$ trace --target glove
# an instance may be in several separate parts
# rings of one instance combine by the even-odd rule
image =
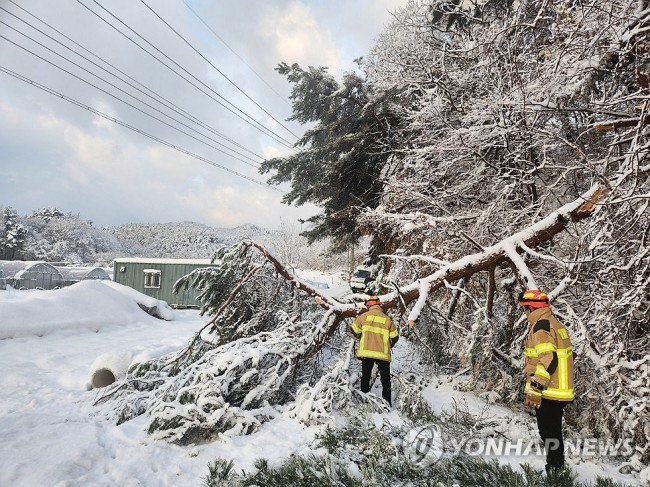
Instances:
[[[541,407],[542,397],[542,389],[536,387],[531,384],[531,385],[526,395],[524,402],[525,406],[529,406],[537,408]]]

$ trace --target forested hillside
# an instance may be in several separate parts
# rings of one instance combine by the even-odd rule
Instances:
[[[646,0],[477,1],[431,0],[411,3],[399,10],[357,71],[337,80],[326,69],[283,64],[277,69],[292,85],[293,119],[310,125],[293,155],[266,161],[261,169],[276,183],[291,183],[286,203],[312,202],[323,208],[306,235],[312,242],[331,237],[339,250],[368,234],[373,242],[369,258],[382,269],[375,289],[398,323],[414,322],[423,361],[469,376],[467,388],[484,389],[504,404],[522,402],[522,371],[527,325],[515,298],[519,291],[537,287],[549,292],[553,307],[569,329],[577,354],[577,399],[565,413],[569,426],[584,435],[634,440],[635,448],[620,465],[624,471],[639,471],[650,461],[650,259],[650,196],[647,113],[650,106],[649,59],[650,6]],[[296,282],[263,248],[249,243],[221,254],[225,265],[215,274],[197,273],[195,284],[202,288],[211,322],[182,352],[141,368],[148,385],[137,377],[105,399],[118,400],[119,420],[150,412],[149,432],[180,443],[213,438],[222,431],[252,432],[267,418],[264,404],[286,404],[308,423],[321,421],[334,409],[369,401],[347,389],[350,347],[341,352],[339,365],[316,381],[309,361],[345,320],[359,312],[354,297],[335,299]],[[405,405],[413,407],[418,390],[402,378]],[[306,296],[318,296],[318,310]]]
[[[275,233],[250,224],[234,228],[215,228],[194,222],[135,224],[112,227],[95,227],[91,221],[84,220],[78,215],[66,214],[55,208],[36,209],[30,215],[20,216],[12,207],[0,208],[0,259],[13,260],[43,260],[51,262],[109,265],[115,257],[138,256],[169,258],[210,258],[216,250],[225,245],[231,245],[247,237],[267,243]]]

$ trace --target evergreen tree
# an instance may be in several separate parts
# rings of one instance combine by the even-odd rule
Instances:
[[[13,260],[19,258],[23,252],[26,234],[25,228],[18,222],[18,215],[15,209],[7,206],[2,213],[2,219],[0,222],[0,259],[7,260]]]
[[[319,205],[323,211],[308,220],[316,226],[302,234],[311,242],[333,236],[332,251],[340,251],[359,240],[360,235],[355,219],[358,208],[377,206],[382,185],[381,178],[382,170],[390,156],[398,120],[392,112],[390,103],[391,93],[386,91],[381,97],[375,96],[363,76],[354,72],[345,73],[341,84],[323,67],[304,70],[297,64],[289,65],[282,63],[276,69],[294,85],[291,96],[293,103],[293,114],[290,119],[306,124],[315,123],[298,142],[300,151],[285,157],[271,159],[261,164],[261,173],[274,172],[269,183],[291,182],[291,189],[284,198],[285,203],[300,205],[309,202]]]

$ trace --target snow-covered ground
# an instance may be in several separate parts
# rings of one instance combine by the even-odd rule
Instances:
[[[203,445],[183,447],[149,439],[144,431],[146,418],[141,417],[118,426],[106,421],[93,406],[98,390],[89,389],[91,366],[101,354],[132,357],[134,361],[159,356],[182,347],[205,321],[195,310],[174,311],[174,321],[164,321],[149,316],[134,304],[132,297],[107,286],[81,283],[59,291],[0,291],[0,336],[10,337],[0,341],[0,486],[173,486],[177,487],[201,485],[209,463],[217,457],[232,459],[236,469],[251,470],[255,459],[264,457],[278,463],[292,453],[309,453],[317,429],[283,417],[268,422],[254,435],[229,438]],[[455,389],[453,383],[444,380],[430,385],[424,393],[436,411],[459,405],[473,411],[484,410],[485,401]],[[535,436],[534,419],[524,412],[516,413],[504,407],[491,406],[484,412],[501,425],[500,432],[514,438]],[[597,475],[610,476],[634,485],[643,485],[630,476],[617,474],[615,466],[596,462],[575,463],[570,460],[582,479],[593,479]],[[395,349],[394,370],[409,369],[414,357],[404,340]],[[529,457],[524,460],[540,469],[543,465],[543,457]],[[521,457],[504,457],[501,461],[519,465]],[[394,410],[384,417],[389,420],[401,421]]]
[[[99,299],[97,286],[76,285],[58,291],[0,291],[0,329],[8,335],[10,330],[23,327],[32,333],[12,333],[17,338],[0,339],[0,486],[20,487],[45,486],[198,486],[207,472],[207,464],[219,456],[235,460],[236,467],[250,469],[257,457],[283,458],[300,449],[313,438],[313,431],[291,419],[278,419],[269,423],[258,433],[191,448],[150,441],[144,431],[144,417],[116,426],[104,420],[92,405],[98,390],[89,390],[91,364],[102,354],[132,354],[134,360],[162,355],[180,348],[206,321],[193,310],[175,311],[175,321],[164,321],[149,316],[127,297],[107,289]],[[7,309],[22,309],[23,319],[14,312],[8,321]]]

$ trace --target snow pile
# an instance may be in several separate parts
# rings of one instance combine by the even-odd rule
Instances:
[[[84,328],[97,331],[106,326],[125,325],[152,319],[144,313],[129,293],[121,292],[99,281],[86,280],[62,289],[48,291],[32,290],[24,291],[12,290],[0,291],[0,339],[13,338],[29,335],[45,336],[60,330]]]
[[[123,294],[129,297],[142,306],[141,307],[151,315],[171,322],[174,318],[174,314],[172,309],[166,302],[146,295],[132,288],[112,281],[105,280],[101,283],[106,285]]]

